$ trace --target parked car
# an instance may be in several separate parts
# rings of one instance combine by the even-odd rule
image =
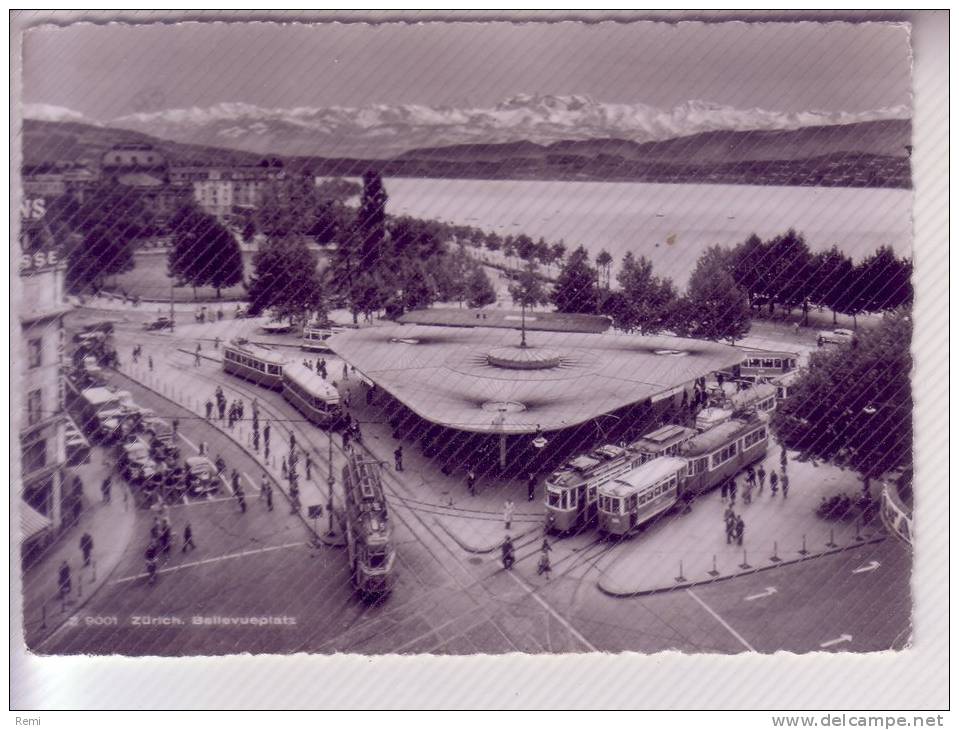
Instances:
[[[133,441],[121,444],[119,448],[119,456],[118,467],[123,478],[132,484],[139,485],[146,483],[159,471],[158,465],[150,457],[150,449],[146,442],[139,438]]]
[[[219,480],[214,465],[208,458],[200,456],[188,457],[185,461],[187,473],[187,491],[192,495],[201,496],[217,492],[219,488]]]
[[[825,344],[845,344],[851,342],[855,337],[855,333],[851,330],[843,328],[837,328],[830,330],[823,330],[818,333],[817,343],[820,347]]]
[[[172,320],[168,317],[160,317],[144,324],[144,329],[148,331],[170,329],[172,325]]]

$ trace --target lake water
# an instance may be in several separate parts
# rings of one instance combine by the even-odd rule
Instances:
[[[912,190],[878,189],[537,181],[496,181],[389,178],[384,181],[389,196],[388,213],[463,223],[506,236],[524,233],[536,239],[542,236],[551,243],[563,239],[569,250],[581,244],[594,255],[605,247],[618,263],[629,249],[652,260],[656,274],[671,277],[677,285],[684,286],[699,254],[710,245],[735,246],[753,232],[765,239],[794,228],[802,233],[813,252],[837,245],[857,261],[881,245],[890,244],[900,256],[912,255]]]

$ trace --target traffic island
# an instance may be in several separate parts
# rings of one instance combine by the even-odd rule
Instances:
[[[518,519],[511,522],[511,528],[508,532],[502,519],[489,520],[478,518],[466,518],[442,517],[435,520],[436,524],[466,552],[474,554],[488,554],[500,549],[507,534],[515,541],[533,534],[542,532],[543,524],[541,520]]]

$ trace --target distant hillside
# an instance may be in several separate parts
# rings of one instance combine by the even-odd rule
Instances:
[[[884,120],[851,124],[811,127],[785,131],[713,131],[657,142],[639,143],[617,139],[564,141],[543,145],[528,141],[493,144],[488,143],[415,149],[390,160],[371,160],[356,158],[280,157],[288,167],[309,170],[317,175],[358,176],[371,167],[387,176],[431,178],[565,180],[868,187],[911,187],[908,147],[911,143],[910,120]],[[166,154],[171,163],[209,165],[257,164],[261,154],[216,147],[172,142],[137,132],[68,121],[54,122],[27,119],[24,124],[23,144],[25,165],[55,162],[82,162],[95,167],[102,153],[117,143],[149,143]]]
[[[97,168],[102,154],[114,145],[122,143],[149,143],[165,154],[170,161],[176,164],[254,164],[262,159],[262,155],[228,149],[176,143],[156,138],[139,132],[66,121],[57,122],[25,119],[23,129],[23,146],[24,164],[30,166],[56,162],[83,163]]]

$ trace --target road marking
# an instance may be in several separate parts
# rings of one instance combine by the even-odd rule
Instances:
[[[725,628],[733,636],[749,651],[755,652],[756,650],[734,629],[716,612],[701,599],[698,595],[693,592],[691,588],[687,588],[685,591]]]
[[[179,437],[180,438],[195,451],[199,454],[200,448],[184,435],[182,433],[178,433]]]
[[[777,589],[773,586],[769,586],[761,593],[748,596],[744,597],[744,601],[752,601],[770,596],[776,593]]]
[[[852,636],[848,634],[842,634],[838,638],[827,641],[820,644],[820,648],[825,648],[841,643],[847,642],[851,642]]]
[[[522,580],[515,575],[512,571],[508,570],[506,572],[519,585],[551,615],[558,621],[579,641],[591,652],[598,652],[599,650],[593,645],[576,629],[571,625],[569,621],[562,616],[546,602]]]
[[[190,568],[263,553],[303,546],[307,546],[310,543],[302,542],[281,545],[263,548],[255,550],[250,550],[178,565],[167,568],[159,569],[156,573],[163,574],[170,573]],[[113,584],[118,584],[130,582],[148,577],[148,573],[144,572],[112,581]]]
[[[242,475],[257,493],[261,492],[260,488],[249,475],[244,472],[243,471]]]
[[[879,568],[881,564],[879,561],[873,560],[867,564],[852,570],[852,574],[857,574],[862,573],[871,572]]]

